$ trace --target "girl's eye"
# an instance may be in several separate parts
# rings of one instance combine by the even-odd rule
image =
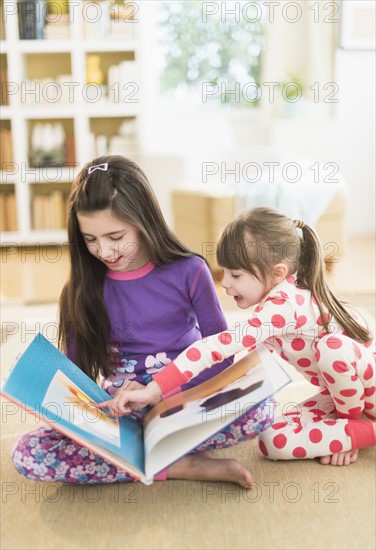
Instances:
[[[241,276],[238,274],[232,274],[232,278],[237,279]]]
[[[110,240],[115,241],[120,241],[123,237],[123,235],[122,235],[118,237],[110,237]]]
[[[84,241],[87,243],[91,243],[95,242],[96,239],[94,238],[95,239],[90,239],[86,237],[84,237]]]

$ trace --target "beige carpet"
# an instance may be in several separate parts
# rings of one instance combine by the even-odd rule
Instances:
[[[251,470],[258,485],[251,492],[231,484],[177,481],[157,482],[148,487],[138,484],[128,484],[72,487],[57,483],[41,484],[26,480],[13,469],[10,456],[12,448],[18,436],[41,425],[33,416],[22,413],[15,405],[2,401],[1,438],[1,468],[2,490],[1,517],[1,548],[5,550],[18,549],[290,549],[375,549],[375,449],[361,450],[359,461],[348,467],[323,466],[314,461],[274,462],[264,459],[258,450],[256,441],[247,442],[232,448],[211,453],[219,457],[234,457]],[[278,394],[280,406],[293,401],[299,401],[311,393],[311,387],[294,374],[294,382]],[[24,342],[15,334],[2,347],[3,375],[7,370],[16,350],[22,350],[33,335],[24,336]]]

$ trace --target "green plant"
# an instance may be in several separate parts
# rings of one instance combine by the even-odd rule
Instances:
[[[163,49],[164,65],[161,72],[160,86],[162,94],[185,90],[199,94],[203,83],[210,83],[218,88],[232,90],[237,86],[241,89],[251,83],[259,84],[262,54],[264,45],[264,18],[246,16],[239,9],[239,17],[227,13],[225,17],[220,11],[208,17],[203,17],[202,2],[190,1],[161,2],[159,26],[160,30],[160,43]],[[239,103],[234,94],[219,93],[211,95],[213,99],[226,103]],[[240,103],[245,104],[254,104],[247,97],[240,93]],[[238,1],[239,6],[246,3]]]
[[[282,89],[283,97],[286,101],[292,102],[296,102],[303,96],[305,91],[305,87],[301,79],[296,75],[290,72],[287,76],[287,80],[280,83],[280,88]]]

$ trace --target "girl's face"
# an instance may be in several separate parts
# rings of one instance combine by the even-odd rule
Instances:
[[[122,272],[133,271],[143,267],[149,260],[149,255],[145,245],[142,240],[138,229],[133,225],[127,223],[114,216],[110,209],[90,213],[77,213],[77,218],[81,232],[90,253],[105,264],[110,270]]]
[[[233,297],[238,307],[242,309],[245,309],[260,303],[263,298],[274,286],[269,277],[267,277],[266,282],[262,282],[248,272],[242,269],[232,270],[233,269],[223,268],[223,278],[221,282],[222,287],[226,290],[226,294]]]

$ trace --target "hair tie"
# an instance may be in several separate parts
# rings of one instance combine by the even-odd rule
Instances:
[[[107,171],[108,169],[108,163],[102,163],[102,164],[90,166],[88,169],[88,173],[89,175],[95,171],[96,170]]]
[[[305,225],[304,221],[300,220],[294,220],[294,224],[296,228],[302,229],[306,226]]]

